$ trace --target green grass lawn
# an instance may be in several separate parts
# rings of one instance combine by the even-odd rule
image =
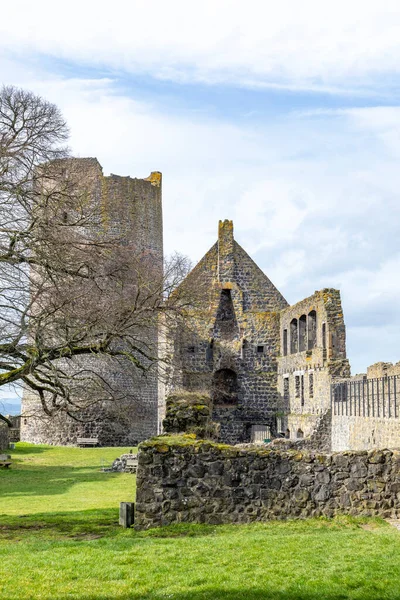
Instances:
[[[134,475],[105,473],[100,470],[102,463],[109,463],[126,449],[91,449],[59,448],[19,444],[13,455],[13,467],[8,471],[0,470],[0,600],[63,600],[69,598],[84,600],[160,600],[168,598],[178,600],[273,600],[400,599],[400,532],[380,520],[343,518],[334,520],[316,520],[262,523],[244,526],[212,526],[184,525],[143,532],[120,529],[117,524],[119,502],[134,499]]]

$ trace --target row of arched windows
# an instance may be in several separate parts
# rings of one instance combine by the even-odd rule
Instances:
[[[317,315],[315,310],[311,310],[307,315],[301,315],[299,319],[293,318],[290,323],[289,329],[283,329],[283,354],[285,357],[288,353],[293,354],[298,352],[302,352],[306,350],[311,350],[316,347],[317,339]],[[322,343],[324,349],[326,346],[326,324],[322,323]]]

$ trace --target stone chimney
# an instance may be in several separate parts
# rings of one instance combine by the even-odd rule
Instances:
[[[233,221],[229,220],[222,221],[219,221],[218,234],[218,278],[221,283],[227,283],[233,281],[234,269],[234,248],[233,225]]]

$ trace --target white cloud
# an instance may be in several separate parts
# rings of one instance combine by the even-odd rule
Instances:
[[[342,88],[354,91],[361,87],[376,92],[372,83],[387,75],[399,72],[400,50],[398,35],[400,20],[400,6],[397,0],[385,0],[384,4],[371,0],[324,2],[317,0],[282,0],[278,3],[271,0],[204,0],[197,4],[181,0],[116,0],[111,4],[103,0],[71,1],[61,10],[48,0],[15,0],[2,6],[0,28],[0,48],[19,55],[36,52],[89,65],[95,65],[179,81],[227,82],[250,86],[275,85],[298,89],[314,88],[334,92]]]

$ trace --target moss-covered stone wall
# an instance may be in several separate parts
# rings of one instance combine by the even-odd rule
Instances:
[[[192,436],[162,436],[140,444],[135,521],[135,527],[142,529],[182,522],[218,524],[223,523],[244,523],[261,520],[325,516],[332,517],[337,514],[366,515],[396,518],[400,516],[400,452],[384,450],[322,454],[304,450],[279,451],[267,448],[246,449],[197,440]]]

